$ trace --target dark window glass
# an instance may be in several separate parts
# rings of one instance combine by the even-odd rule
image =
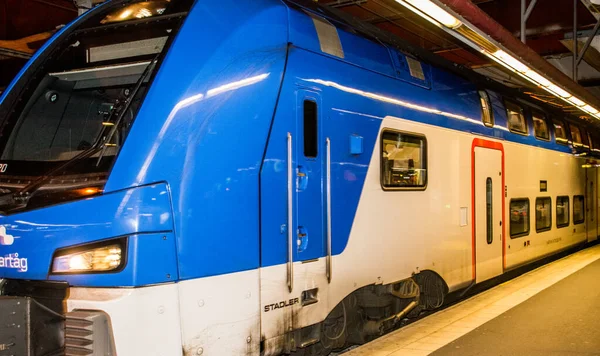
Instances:
[[[426,149],[427,145],[425,137],[417,135],[394,131],[384,131],[382,138],[382,187],[387,188],[425,188],[427,180],[427,153]]]
[[[564,124],[555,120],[553,122],[555,134],[556,142],[562,144],[567,144],[567,137],[565,128]]]
[[[546,197],[542,198],[536,198],[536,232],[546,231],[551,229],[551,219],[552,221],[551,212],[551,197]]]
[[[518,237],[528,235],[530,227],[529,218],[529,199],[525,198],[511,200],[510,205],[510,237]]]
[[[565,227],[569,225],[569,209],[570,211],[569,204],[569,196],[558,196],[556,204],[556,224],[557,228]]]
[[[573,216],[574,224],[580,224],[584,222],[585,220],[585,211],[584,196],[578,195],[574,196],[573,207]]]
[[[482,114],[482,120],[484,124],[485,125],[491,127],[494,125],[494,121],[489,97],[487,93],[483,90],[481,90],[480,92],[479,90],[480,99]]]
[[[316,102],[309,100],[304,100],[304,155],[307,157],[317,157],[318,151],[318,121],[317,106]]]
[[[581,136],[582,145],[587,148],[589,148],[589,144],[588,135],[587,131],[583,128],[580,128]]]
[[[528,130],[527,123],[524,116],[522,108],[516,104],[512,102],[506,102],[506,107],[508,123],[508,127],[510,131],[516,132],[522,134],[528,134]]]
[[[579,128],[579,127],[576,126],[572,124],[569,124],[571,133],[571,135],[573,142],[574,145],[579,145],[581,146],[583,144],[581,132]]]
[[[551,138],[550,137],[546,120],[545,116],[543,114],[536,112],[535,111],[532,115],[533,118],[534,130],[535,137],[544,140],[548,140]]]
[[[487,243],[490,244],[493,242],[493,196],[492,198],[493,192],[493,184],[492,180],[489,176],[486,181],[486,227]]]
[[[597,134],[591,131],[588,132],[589,136],[590,146],[591,150],[597,153],[600,152],[600,141]]]

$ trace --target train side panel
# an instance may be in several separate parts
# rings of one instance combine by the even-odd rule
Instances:
[[[288,69],[262,173],[263,194],[261,207],[265,212],[262,223],[261,322],[266,354],[276,354],[282,350],[287,332],[320,322],[347,296],[363,286],[396,282],[425,270],[434,271],[442,277],[451,291],[468,286],[476,275],[472,213],[474,139],[483,140],[503,148],[506,193],[501,194],[505,204],[502,243],[504,247],[498,253],[499,271],[507,270],[585,241],[585,223],[568,227],[537,233],[535,227],[535,201],[537,197],[552,196],[552,214],[556,215],[555,196],[583,194],[582,161],[543,142],[538,148],[528,144],[534,137],[512,137],[506,128],[506,114],[496,107],[497,130],[512,140],[500,140],[493,134],[485,136],[454,129],[452,123],[457,122],[461,125],[477,123],[482,127],[476,87],[456,85],[454,93],[429,91],[298,48],[293,48],[288,59]],[[331,267],[331,282],[327,281],[327,265],[325,256],[303,261],[295,248],[296,230],[293,235],[292,292],[288,285],[286,206],[286,134],[302,127],[298,94],[308,90],[319,98],[320,131],[318,137],[324,148],[328,138],[331,146],[331,217],[323,216],[324,221],[331,219],[334,246]],[[382,132],[388,129],[425,136],[427,141],[427,186],[425,190],[384,191],[381,180]],[[510,200],[523,197],[530,198],[530,231],[528,236],[510,239]],[[302,292],[318,289],[318,303],[302,306]],[[361,153],[352,153],[351,142],[357,135],[365,148]],[[326,182],[322,174],[316,180],[323,188],[323,204],[326,205]],[[442,114],[437,113],[439,106],[436,97],[448,97]],[[548,192],[540,193],[540,180],[547,181]],[[293,185],[297,184],[298,170],[293,166]],[[461,101],[472,101],[472,106],[452,105]],[[323,242],[312,231],[312,241]],[[294,199],[293,209],[299,208]]]

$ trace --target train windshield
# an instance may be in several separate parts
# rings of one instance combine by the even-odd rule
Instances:
[[[125,140],[143,99],[167,49],[181,25],[193,0],[120,1],[116,0],[97,10],[95,14],[50,46],[25,74],[13,91],[21,90],[18,95],[8,96],[0,108],[0,212],[6,214],[101,193],[113,163]]]

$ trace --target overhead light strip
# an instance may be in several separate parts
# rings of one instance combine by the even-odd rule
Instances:
[[[537,86],[542,88],[551,94],[589,115],[591,115],[600,120],[600,111],[578,98],[533,70],[521,61],[501,49],[497,45],[486,38],[480,35],[471,27],[430,0],[394,0],[430,22],[449,31],[464,42],[477,49],[490,58],[504,67],[512,71]],[[470,34],[465,37],[465,33]]]

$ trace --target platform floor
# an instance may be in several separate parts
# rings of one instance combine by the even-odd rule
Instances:
[[[345,353],[343,356],[410,356],[433,355],[437,356],[504,355],[600,355],[600,245],[596,245],[536,269],[457,304],[382,337],[370,343]]]

